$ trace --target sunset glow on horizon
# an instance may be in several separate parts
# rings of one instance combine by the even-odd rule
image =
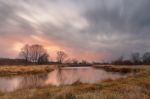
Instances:
[[[91,61],[95,61],[112,60],[117,58],[123,55],[127,56],[131,53],[136,52],[142,53],[150,50],[150,32],[149,34],[150,28],[150,12],[149,14],[150,0],[15,0],[15,2],[12,0],[0,0],[0,57],[5,58],[18,58],[18,55],[22,47],[26,44],[32,45],[33,44],[38,44],[43,45],[49,54],[51,59],[54,60],[56,57],[56,52],[62,50],[68,54],[68,59],[74,59]]]

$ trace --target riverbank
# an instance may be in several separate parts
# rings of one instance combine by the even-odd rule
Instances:
[[[52,71],[54,68],[54,66],[52,65],[33,65],[29,66],[31,65],[27,66],[23,66],[22,65],[18,66],[0,66],[0,76],[11,76],[18,75],[33,74],[48,73]]]
[[[38,88],[30,88],[16,91],[8,93],[4,93],[0,92],[0,99],[150,99],[150,67],[139,67],[144,69],[140,72],[135,75],[127,77],[128,78],[122,78],[114,81],[110,80],[104,81],[100,83],[92,84],[76,84],[68,86],[69,85],[57,87],[53,86],[49,86]],[[131,67],[134,68],[138,68],[136,67]],[[117,66],[116,68],[118,68]],[[128,68],[130,68],[129,66]]]
[[[7,66],[7,65],[5,66],[0,66],[0,76],[11,76],[20,75],[33,74],[48,73],[54,70],[57,66],[55,65],[31,65],[25,66],[21,65],[15,66],[16,65],[11,66]],[[150,66],[122,66],[106,65],[94,65],[92,66],[83,66],[86,67],[92,67],[105,70],[105,71],[110,72],[126,73],[137,73],[143,71],[145,68],[150,67]],[[69,66],[61,65],[59,66],[58,64],[58,67],[71,67]],[[73,67],[75,67],[74,65]]]
[[[102,69],[108,72],[112,72],[125,73],[138,73],[144,71],[145,69],[150,67],[150,66],[145,66],[143,65],[139,66],[141,65],[137,66],[135,66],[129,65],[131,66],[127,66],[123,65],[125,66],[121,65],[122,66],[116,65],[96,65],[92,66],[92,67],[100,69]]]

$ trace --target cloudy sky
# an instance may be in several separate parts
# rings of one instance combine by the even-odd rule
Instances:
[[[93,61],[109,60],[114,59],[122,55],[126,56],[133,52],[138,52],[142,53],[146,51],[150,51],[150,0],[0,0],[0,57],[5,57],[16,58],[20,49],[26,44],[41,44],[45,46],[49,53],[54,60],[56,51],[61,50],[66,52],[70,58],[84,59]]]

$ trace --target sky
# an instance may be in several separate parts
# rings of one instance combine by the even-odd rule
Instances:
[[[80,60],[96,61],[111,60],[115,59],[121,56],[127,56],[134,52],[138,52],[142,53],[150,50],[150,0],[0,0],[0,57],[17,58],[20,50],[25,44],[41,44],[46,48],[52,59],[55,59],[57,51],[61,50],[67,53],[69,58],[76,58]]]

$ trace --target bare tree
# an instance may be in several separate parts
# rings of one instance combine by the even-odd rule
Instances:
[[[120,57],[112,62],[112,63],[116,65],[120,65],[123,64],[124,58],[125,57],[121,56]]]
[[[144,64],[150,64],[150,52],[145,52],[142,58]]]
[[[40,45],[36,44],[37,45],[31,45],[30,47],[30,51],[31,61],[34,62],[38,62],[39,58],[44,54],[46,53],[46,50],[42,47],[44,46]]]
[[[79,63],[77,59],[73,58],[75,59],[72,59],[72,63],[77,65]]]
[[[89,63],[85,60],[82,60],[80,64],[85,65]]]
[[[136,53],[132,53],[131,56],[131,61],[135,64],[139,64],[141,62],[140,55],[137,51]]]
[[[20,53],[20,56],[28,62],[38,63],[42,63],[48,61],[49,54],[48,56],[47,52],[42,45],[34,44],[36,45],[34,45],[28,46],[30,45],[25,45],[22,49]]]
[[[57,61],[59,64],[57,66],[58,74],[57,72],[58,80],[63,84],[64,81],[63,78],[62,72],[61,65],[65,60],[67,58],[67,54],[66,53],[62,51],[58,51],[57,54],[57,58],[56,56]]]
[[[38,64],[41,64],[48,63],[49,59],[48,61],[49,55],[46,53],[44,53],[44,54],[40,56],[38,60]]]
[[[30,47],[27,43],[21,50],[20,54],[18,55],[26,61],[27,64],[30,60],[29,58],[30,54],[29,56]]]
[[[63,63],[67,56],[67,54],[66,53],[62,51],[58,51],[57,54],[57,62],[61,64]]]

